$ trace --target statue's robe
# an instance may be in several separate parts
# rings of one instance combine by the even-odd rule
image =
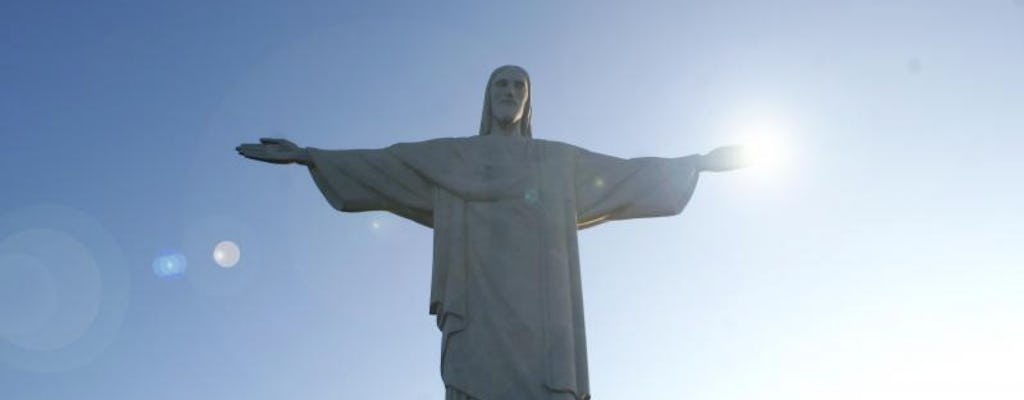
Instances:
[[[434,229],[434,253],[430,307],[442,333],[441,372],[450,399],[515,400],[588,399],[589,391],[584,321],[576,231],[610,220],[673,215],[681,212],[697,184],[696,157],[622,159],[591,152],[563,143],[517,137],[481,136],[397,144],[381,150],[311,150],[311,173],[323,195],[335,209],[348,212],[386,210]]]

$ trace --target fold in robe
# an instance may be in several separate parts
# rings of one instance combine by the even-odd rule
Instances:
[[[349,212],[386,210],[434,229],[434,251],[430,306],[442,333],[441,375],[450,396],[462,396],[481,400],[562,399],[588,399],[589,392],[577,230],[612,220],[673,215],[679,213],[687,203],[697,182],[696,157],[623,159],[595,153],[563,143],[517,137],[481,136],[397,144],[380,150],[311,150],[311,175],[328,202],[337,210]]]

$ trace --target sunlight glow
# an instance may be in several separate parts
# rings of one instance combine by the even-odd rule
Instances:
[[[743,172],[760,180],[777,180],[786,175],[792,156],[789,138],[792,134],[793,127],[785,120],[776,116],[757,115],[757,116],[738,119],[732,131],[739,136],[739,144],[743,146],[743,156],[745,163],[750,166]]]
[[[860,342],[856,352],[837,352],[831,354],[836,359],[821,362],[818,367],[833,371],[829,373],[802,371],[793,376],[814,377],[802,381],[802,385],[794,388],[797,393],[789,393],[785,397],[791,399],[812,399],[831,398],[840,400],[869,398],[882,400],[916,398],[926,398],[939,400],[973,398],[1000,399],[1017,399],[1024,391],[1024,387],[1014,375],[1022,349],[1013,342],[1013,338],[994,333],[982,333],[971,329],[966,332],[931,330],[902,336],[900,332],[892,332],[874,342]]]

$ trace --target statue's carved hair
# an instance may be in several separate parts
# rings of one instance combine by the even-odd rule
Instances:
[[[492,72],[488,80],[485,90],[484,102],[480,127],[479,135],[486,135],[490,134],[491,124],[493,120],[491,112],[490,93],[491,88],[498,73],[508,70],[514,70],[522,73],[526,80],[527,86],[526,98],[522,115],[519,124],[519,134],[524,137],[532,138],[532,110],[531,106],[532,98],[532,85],[528,74],[523,68],[513,65],[506,65],[497,68]]]

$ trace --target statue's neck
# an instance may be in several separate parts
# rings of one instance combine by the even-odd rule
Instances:
[[[511,123],[502,123],[496,119],[492,119],[492,123],[490,124],[489,133],[491,135],[514,136],[520,136],[521,134],[520,124],[522,120]]]

